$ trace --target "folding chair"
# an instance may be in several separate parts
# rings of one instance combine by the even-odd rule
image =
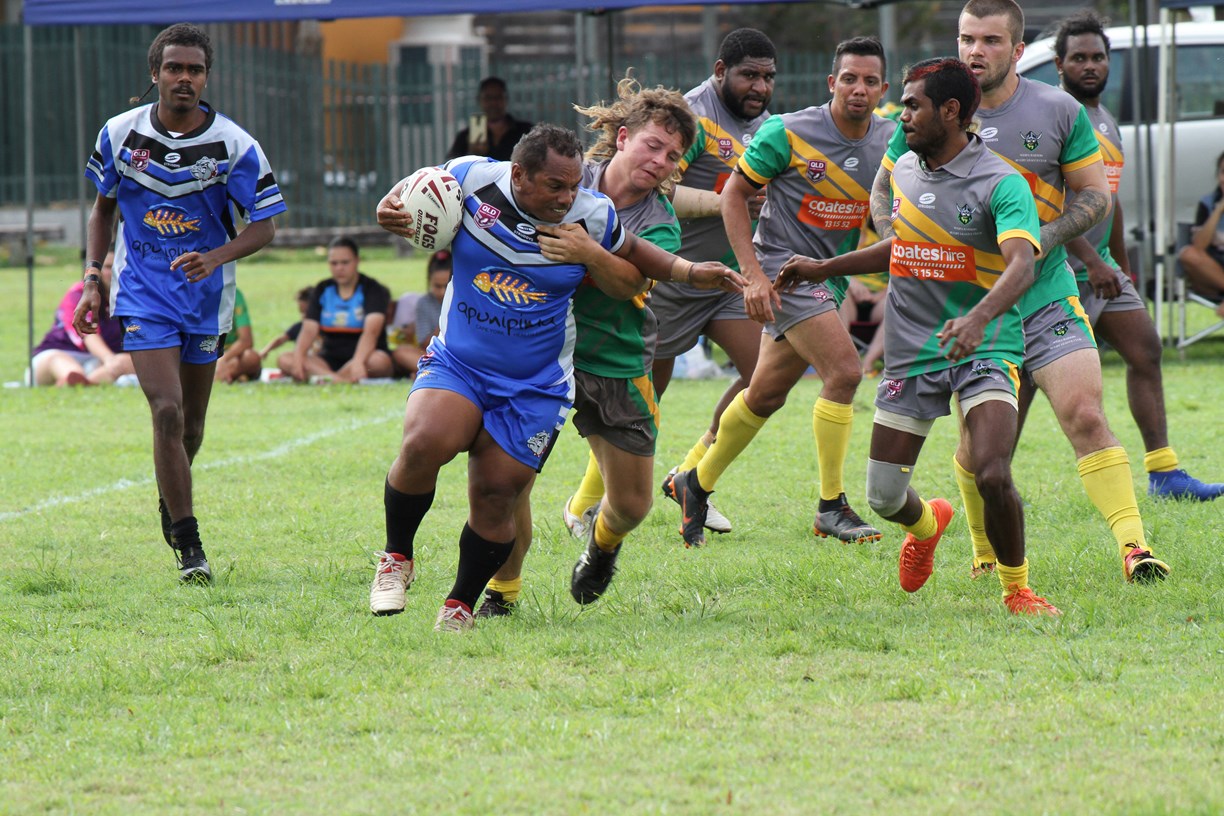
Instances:
[[[1212,325],[1191,335],[1187,335],[1187,305],[1194,304],[1207,308],[1214,314],[1219,303],[1197,293],[1188,286],[1186,273],[1180,262],[1174,264],[1175,286],[1178,313],[1176,347],[1180,351],[1224,328],[1224,319],[1219,320]],[[1179,222],[1177,228],[1177,246],[1178,250],[1190,243],[1191,224],[1187,222]]]

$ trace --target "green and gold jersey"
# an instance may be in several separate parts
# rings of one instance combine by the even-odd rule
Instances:
[[[1090,122],[1081,104],[1061,89],[1020,77],[1017,89],[1006,102],[994,109],[979,108],[975,117],[980,121],[979,134],[984,144],[1016,169],[1028,183],[1042,224],[1050,223],[1064,212],[1066,190],[1064,174],[1103,160]],[[1036,281],[1021,299],[1020,312],[1026,317],[1048,304],[1079,293],[1067,262],[1067,251],[1061,246],[1053,249],[1038,264]],[[883,166],[891,171],[897,159],[909,149],[899,128],[890,144]]]
[[[999,246],[1011,237],[1027,240],[1040,252],[1039,220],[1030,187],[1008,163],[986,148],[978,137],[971,134],[969,144],[954,159],[935,171],[928,170],[916,154],[908,153],[898,158],[892,169],[893,219],[894,236],[890,261],[890,276],[884,321],[886,378],[904,379],[981,358],[1004,359],[1020,367],[1024,359],[1024,328],[1019,310],[1015,307],[987,324],[983,343],[965,360],[954,363],[945,357],[936,335],[948,320],[964,315],[984,298],[1007,267]]]
[[[229,348],[239,340],[239,328],[251,326],[248,308],[241,290],[235,288],[235,300],[233,312],[233,323],[230,331],[225,338],[224,348]]]
[[[751,120],[739,119],[726,108],[711,77],[684,96],[697,118],[698,126],[695,142],[681,159],[679,166],[685,186],[700,190],[711,190],[720,193],[739,159],[759,128],[771,115],[766,111]],[[682,242],[679,254],[684,258],[695,261],[720,261],[730,267],[739,269],[728,241],[722,219],[717,217],[685,219],[681,222]]]
[[[1114,207],[1118,207],[1118,193],[1124,166],[1121,135],[1116,121],[1105,107],[1084,106],[1084,109],[1091,123],[1102,154]],[[1109,245],[1112,235],[1113,218],[1112,213],[1100,223],[1085,232],[1084,236],[1107,264],[1115,269],[1119,268],[1110,251]],[[1077,281],[1087,281],[1087,271],[1083,262],[1069,253],[1069,261],[1075,273]],[[1072,199],[1074,195],[1069,195],[1068,200]]]
[[[793,253],[828,259],[857,247],[860,227],[869,210],[869,193],[877,170],[897,123],[874,115],[863,139],[850,140],[837,128],[828,104],[774,117],[763,124],[736,167],[756,187],[766,186],[766,197],[753,240],[759,262],[768,277],[773,280],[782,265]],[[846,281],[836,277],[826,282],[840,297],[845,293]]]
[[[573,357],[575,369],[601,376],[613,378],[633,378],[642,376],[650,370],[657,336],[657,323],[642,294],[630,300],[616,300],[603,293],[588,277],[576,291],[573,302],[573,315],[577,331]],[[632,206],[616,210],[623,228],[667,251],[676,253],[680,246],[680,229],[671,203],[661,194],[655,192]],[[597,192],[607,162],[584,164],[582,186]]]

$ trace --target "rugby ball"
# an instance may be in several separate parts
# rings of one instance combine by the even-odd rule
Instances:
[[[463,195],[460,184],[455,177],[441,167],[427,167],[415,171],[396,186],[397,195],[402,203],[401,210],[411,214],[415,231],[414,236],[405,240],[426,252],[434,252],[449,246],[461,226],[463,213]]]

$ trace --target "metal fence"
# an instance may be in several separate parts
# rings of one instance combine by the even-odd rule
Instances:
[[[407,59],[394,66],[340,63],[216,36],[216,59],[205,98],[262,142],[290,209],[281,226],[322,228],[368,225],[375,201],[399,178],[418,167],[443,161],[452,138],[474,110],[478,81],[489,72],[505,78],[510,88],[510,109],[518,118],[578,126],[572,105],[609,97],[612,81],[630,66],[571,61],[518,60],[504,64],[486,64],[470,55],[445,65]],[[36,199],[39,206],[80,200],[84,162],[105,119],[129,106],[129,98],[147,89],[146,51],[157,27],[33,28],[34,56]],[[0,207],[25,204],[24,53],[22,26],[0,26]],[[782,57],[772,110],[787,111],[826,101],[830,53],[791,53]],[[644,85],[660,84],[686,91],[709,76],[710,64],[696,54],[669,54],[638,60],[633,72]]]

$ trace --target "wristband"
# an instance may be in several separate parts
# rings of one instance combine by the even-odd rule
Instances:
[[[679,272],[673,267],[671,279],[674,282],[687,282],[690,280],[693,263],[681,260],[686,264]]]
[[[100,261],[93,259],[91,259],[86,261],[85,267],[100,270],[104,267]]]
[[[100,277],[94,273],[90,273],[84,276],[83,283],[94,283],[95,285],[100,287],[101,281]]]

